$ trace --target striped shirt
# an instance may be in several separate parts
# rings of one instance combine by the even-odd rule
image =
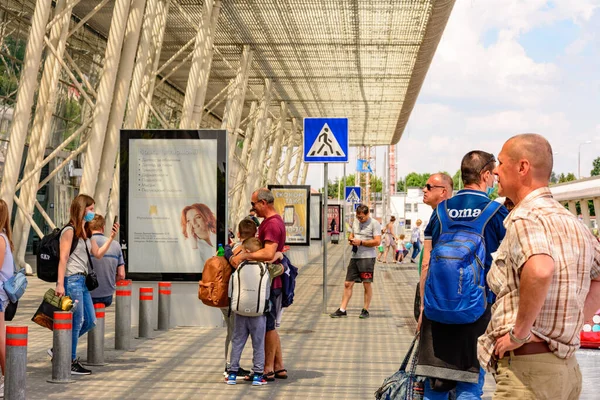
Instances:
[[[531,192],[515,207],[505,220],[506,236],[494,256],[494,260],[487,278],[488,285],[498,297],[493,305],[491,320],[485,333],[478,339],[478,357],[482,366],[489,369],[496,340],[506,334],[515,325],[519,304],[519,291],[521,268],[529,258],[535,255],[548,255],[554,259],[554,276],[542,308],[533,325],[532,333],[547,342],[550,348],[557,357],[565,359],[573,355],[580,345],[579,334],[583,324],[583,315],[584,303],[589,290],[591,281],[600,275],[600,245],[589,229],[559,203],[553,199],[549,188],[545,187]]]

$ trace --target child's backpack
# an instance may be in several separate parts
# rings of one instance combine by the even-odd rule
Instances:
[[[425,284],[424,311],[428,319],[447,324],[465,324],[474,322],[482,316],[487,306],[485,274],[485,264],[486,252],[484,236],[485,227],[490,220],[501,207],[500,203],[492,201],[486,206],[478,217],[471,221],[454,221],[448,216],[446,200],[437,206],[437,214],[441,227],[441,232],[438,240],[431,253],[430,263]]]
[[[231,300],[230,301],[230,307],[233,312],[240,315],[252,317],[262,315],[269,310],[270,283],[270,276],[266,264],[262,262],[249,261],[245,261],[240,264],[231,277],[229,287]]]
[[[228,293],[229,282],[232,274],[232,268],[228,261],[222,256],[214,256],[206,260],[202,274],[202,279],[199,283],[198,292],[198,297],[206,306],[223,308],[229,306]]]
[[[296,280],[298,273],[298,268],[293,265],[289,259],[284,255],[282,262],[284,266],[284,272],[281,276],[282,284],[282,307],[288,307],[293,304]]]
[[[61,229],[57,228],[50,233],[46,235],[41,239],[39,248],[36,256],[37,262],[37,275],[39,279],[48,282],[57,282],[58,276],[58,269],[60,258],[60,237],[65,228],[72,225],[67,225]],[[74,251],[78,242],[74,235],[71,246],[70,253],[71,255]]]

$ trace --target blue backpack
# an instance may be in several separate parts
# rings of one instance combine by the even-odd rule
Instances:
[[[424,311],[427,318],[433,321],[448,324],[466,324],[474,322],[482,316],[487,307],[485,273],[486,250],[484,236],[485,227],[502,205],[492,200],[473,221],[454,221],[448,215],[446,200],[437,206],[437,214],[441,227],[441,232],[438,240],[431,252],[430,263],[425,284]]]
[[[296,278],[298,274],[298,268],[293,265],[287,256],[283,255],[285,256],[281,262],[284,267],[284,273],[280,275],[282,282],[282,307],[289,307],[293,302],[296,282]]]

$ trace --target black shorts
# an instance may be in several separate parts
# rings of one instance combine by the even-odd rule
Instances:
[[[372,258],[356,259],[352,258],[348,266],[346,277],[346,282],[373,282],[374,270],[376,258]]]

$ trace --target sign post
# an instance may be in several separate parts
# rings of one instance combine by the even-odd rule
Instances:
[[[304,135],[303,146],[304,151],[303,158],[305,163],[324,163],[324,207],[321,211],[324,216],[324,221],[328,207],[328,162],[335,162],[348,163],[349,135],[347,118],[305,118],[303,134]],[[327,314],[327,224],[323,224],[323,313]]]

